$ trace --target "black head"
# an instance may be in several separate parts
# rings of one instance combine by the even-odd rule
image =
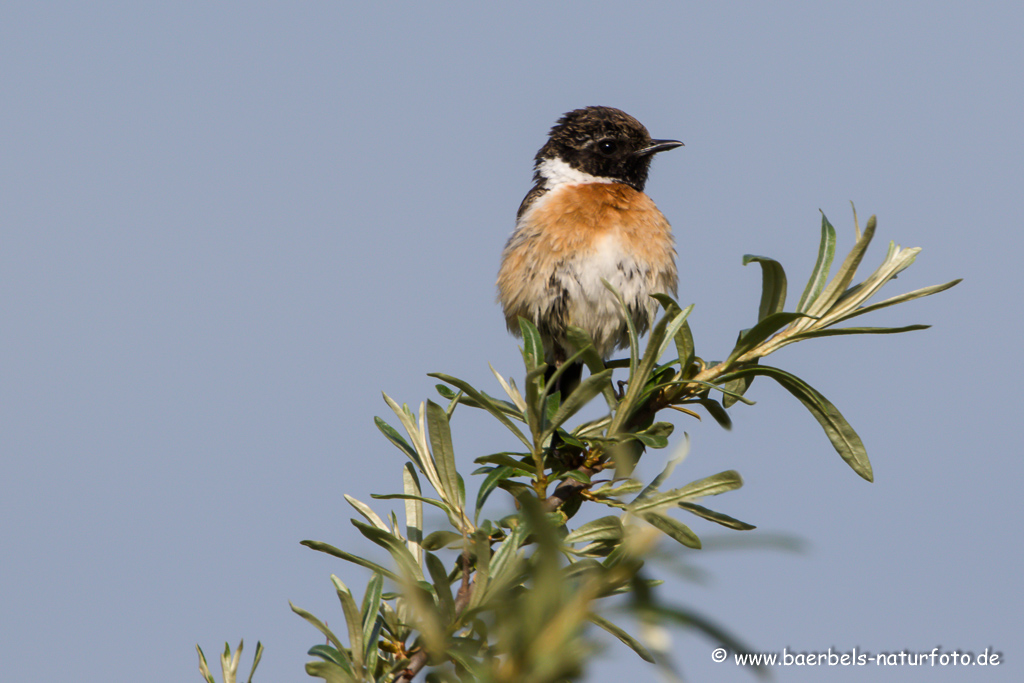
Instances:
[[[575,170],[600,178],[608,178],[630,185],[641,192],[646,182],[652,157],[658,152],[682,146],[681,142],[674,140],[653,140],[642,123],[621,110],[609,107],[592,106],[566,113],[549,132],[550,138],[537,154],[535,179],[541,184],[546,178],[543,163],[558,158]]]

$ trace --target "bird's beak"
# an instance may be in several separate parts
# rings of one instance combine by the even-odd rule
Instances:
[[[652,155],[656,153],[673,149],[684,145],[682,142],[675,140],[651,140],[652,144],[649,146],[634,152],[634,156],[640,157]]]

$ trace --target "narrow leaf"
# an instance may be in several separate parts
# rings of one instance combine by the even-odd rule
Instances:
[[[465,381],[442,373],[430,373],[427,375],[441,380],[461,390],[481,407],[496,418],[529,448],[531,443],[518,427],[511,421],[505,413],[494,401]]]
[[[822,234],[816,263],[804,291],[799,300],[796,310],[798,312],[806,312],[810,305],[814,303],[826,283],[834,256],[836,241],[836,234],[835,230],[828,220],[824,213],[822,213]],[[858,227],[858,240],[860,235]]]
[[[572,479],[589,486],[592,482],[591,478],[585,473],[579,470],[567,470],[562,476],[562,479]]]
[[[817,330],[810,330],[793,335],[790,340],[794,341],[819,337],[862,334],[893,334],[927,329],[931,327],[930,325],[915,324],[907,326],[895,328],[887,327],[855,327],[829,328]]]
[[[392,427],[380,417],[374,417],[375,424],[388,440],[406,454],[412,462],[422,469],[422,467],[419,456],[413,447]]]
[[[634,376],[636,372],[638,357],[639,336],[636,329],[628,307],[622,295],[616,287],[606,280],[602,278],[602,283],[608,290],[612,292],[620,306],[621,311],[627,326],[629,342],[630,358],[630,377]]]
[[[492,372],[512,402],[522,414],[525,412],[526,405],[522,396],[511,380],[507,381],[494,367],[489,365]]]
[[[771,314],[761,320],[753,327],[745,331],[740,337],[736,345],[725,362],[727,366],[731,365],[744,354],[757,346],[783,327],[800,318],[809,317],[804,313],[781,312]]]
[[[461,509],[465,503],[460,498],[460,491],[448,416],[443,408],[432,401],[427,400],[427,424],[432,447],[432,452],[443,489],[444,499],[454,507]]]
[[[453,410],[453,405],[456,400],[458,404],[479,409],[485,409],[485,407],[472,398],[468,396],[461,390],[456,392],[449,387],[443,384],[436,384],[435,388],[442,397],[447,399],[452,402],[446,410],[450,420]],[[484,392],[479,392],[485,396],[503,413],[508,416],[521,421],[525,421],[520,410],[511,402],[490,396]]]
[[[583,406],[609,386],[610,380],[613,372],[610,368],[589,376],[578,385],[561,404],[558,408],[544,432],[541,439],[542,442],[560,426],[578,412]]]
[[[308,676],[322,679],[327,683],[352,683],[357,680],[351,671],[347,671],[340,665],[332,661],[312,661],[306,663],[304,668]]]
[[[363,656],[364,652],[362,616],[349,589],[337,576],[332,574],[331,579],[334,585],[341,604],[347,625],[353,668],[357,671],[362,671],[364,662]]]
[[[316,617],[309,612],[289,602],[290,607],[293,611],[312,625],[325,636],[332,645],[344,656],[345,649],[340,641],[334,633],[322,622]]]
[[[587,617],[591,622],[603,629],[617,638],[635,652],[643,659],[654,664],[655,660],[653,656],[641,643],[617,625],[593,613],[589,613]]]
[[[772,378],[804,404],[823,428],[834,448],[856,473],[868,481],[873,481],[872,469],[863,442],[836,407],[832,404],[819,392],[802,380],[783,370],[768,366],[752,366],[731,374],[749,373],[768,376]]]
[[[422,493],[418,477],[414,467],[409,463],[405,463],[403,467],[403,487],[405,495],[409,496],[405,500],[406,527],[407,545],[417,564],[421,564],[423,559],[423,553],[421,545],[423,538],[423,518]]]
[[[448,575],[440,559],[432,553],[427,552],[426,557],[426,564],[446,623],[453,619],[455,613],[454,600]]]
[[[842,320],[847,320],[854,317],[883,308],[931,295],[948,289],[962,282],[962,279],[958,279],[942,284],[923,288],[887,299],[880,302],[856,309],[843,317]]]
[[[576,348],[581,350],[579,359],[584,363],[592,376],[601,372],[606,369],[605,363],[594,347],[592,339],[586,331],[574,326],[569,326],[566,331],[566,335],[570,343]],[[609,407],[613,409],[617,401],[613,390],[610,384],[603,391],[605,399]]]
[[[385,531],[388,531],[388,527],[380,517],[367,505],[361,502],[346,493],[344,496],[345,500],[361,514],[371,523],[375,526]]]
[[[681,495],[688,499],[692,499],[719,494],[740,488],[744,484],[740,475],[736,470],[727,470],[690,483],[678,490]]]
[[[382,597],[383,577],[380,573],[374,573],[367,585],[360,611],[362,616],[363,638],[367,650],[376,649],[377,637],[373,635],[379,619],[378,613]],[[367,667],[372,670],[372,666]]]
[[[351,520],[354,526],[368,539],[384,548],[389,552],[404,575],[414,580],[423,580],[422,569],[416,563],[412,555],[402,541],[389,533],[380,530],[357,520]]]
[[[602,540],[620,540],[623,536],[623,528],[621,520],[618,516],[609,515],[587,523],[569,533],[563,540],[566,544],[581,543]]]
[[[523,349],[524,359],[527,365],[527,369],[531,371],[539,367],[545,363],[545,353],[542,338],[535,325],[529,320],[523,317],[519,317],[520,330],[524,344]]]
[[[707,398],[697,400],[708,412],[715,421],[725,430],[731,430],[732,426],[732,422],[731,418],[721,404],[713,399]],[[734,402],[739,399],[732,398],[727,393],[723,398],[723,403],[731,399]],[[746,387],[737,387],[745,389]]]
[[[479,515],[485,502],[493,491],[499,484],[502,481],[516,475],[517,470],[511,467],[505,466],[499,466],[489,473],[482,484],[478,492],[474,514],[475,521],[479,519]]]
[[[743,266],[755,262],[760,264],[762,268],[762,293],[759,308],[758,320],[762,320],[772,314],[782,312],[785,305],[787,290],[787,282],[785,272],[781,264],[776,260],[766,257],[747,254],[743,258]]]
[[[662,356],[671,342],[675,340],[678,350],[680,339],[679,334],[689,334],[687,319],[694,308],[693,303],[684,309],[667,294],[659,293],[650,295],[662,305],[665,312],[663,317],[669,319],[665,329],[664,337],[656,354],[658,358]],[[683,370],[688,364],[688,353],[681,349],[678,355],[683,364]],[[692,347],[692,335],[690,341]]]
[[[447,530],[437,530],[427,535],[422,544],[425,550],[434,552],[457,542],[461,542],[464,538],[462,534]]]
[[[519,453],[496,453],[479,457],[474,460],[475,463],[484,464],[492,464],[509,467],[523,472],[532,476],[536,473],[536,468],[532,463],[523,461],[513,456]]]
[[[827,312],[849,286],[856,274],[857,269],[874,235],[877,223],[873,215],[869,220],[862,234],[839,268],[834,278],[824,289],[821,294],[812,304],[808,306],[807,313],[817,318]]]
[[[674,425],[667,422],[656,422],[646,429],[635,433],[635,437],[639,440],[646,446],[657,449],[664,448],[668,445],[668,438],[674,430]]]
[[[754,530],[756,527],[726,515],[696,504],[687,502],[682,502],[677,505],[682,508],[698,516],[736,530]]]
[[[645,512],[640,514],[640,517],[656,528],[683,545],[695,549],[701,549],[701,542],[698,536],[688,527],[684,524],[672,518],[657,512]]]
[[[387,578],[396,581],[400,580],[396,574],[380,565],[364,558],[354,555],[323,542],[306,540],[299,543],[316,551],[322,552],[369,569],[372,571],[380,573]]]
[[[676,467],[684,461],[688,455],[690,450],[690,438],[688,434],[684,432],[684,436],[683,443],[677,447],[675,454],[667,460],[666,464],[662,471],[642,490],[635,500],[638,501],[657,493],[660,487],[668,478],[672,473]]]

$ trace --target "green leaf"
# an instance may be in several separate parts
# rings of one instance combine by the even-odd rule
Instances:
[[[381,418],[375,416],[374,421],[376,425],[389,441],[405,453],[410,460],[418,467],[422,470],[423,468],[419,455],[415,450],[397,431]]]
[[[754,375],[747,375],[722,384],[723,390],[722,407],[729,408],[739,401],[747,402],[743,397],[749,389],[754,379]],[[757,364],[760,359],[755,359],[750,363]],[[731,428],[731,419],[730,426],[725,429]]]
[[[454,600],[448,575],[440,559],[429,551],[426,555],[426,564],[446,623],[450,622],[455,616]]]
[[[583,406],[609,386],[613,370],[608,369],[592,375],[583,380],[561,404],[558,408],[541,437],[541,443],[552,435],[556,429],[578,412]]]
[[[402,541],[391,534],[356,520],[351,520],[353,524],[365,537],[384,548],[389,552],[404,575],[413,580],[423,580],[422,570],[408,549]]]
[[[579,360],[583,362],[592,376],[606,370],[605,363],[594,347],[592,339],[586,331],[578,327],[569,325],[566,331],[567,340],[579,351]],[[609,407],[613,408],[617,401],[613,390],[610,384],[604,389],[604,395]]]
[[[698,399],[698,403],[704,407],[715,421],[725,430],[731,430],[732,426],[731,418],[723,407],[723,406],[713,399],[707,398],[702,399]],[[723,398],[723,404],[731,398],[727,393]],[[733,403],[738,399],[732,398]]]
[[[521,569],[524,561],[519,550],[527,535],[526,525],[520,525],[513,530],[489,559],[488,572],[487,597],[496,594],[514,584]],[[489,554],[489,550],[484,549],[485,553]],[[475,589],[473,598],[477,597]],[[478,563],[481,555],[478,553]],[[472,603],[477,602],[471,598]]]
[[[561,479],[572,479],[589,486],[592,482],[590,477],[585,473],[579,470],[573,469],[575,470],[568,470],[561,475]]]
[[[363,636],[365,647],[364,655],[367,670],[372,672],[376,666],[377,652],[377,647],[382,621],[378,613],[382,597],[383,576],[378,573],[374,573],[367,585],[360,611],[362,616]]]
[[[529,440],[515,424],[508,417],[505,410],[493,400],[485,394],[476,389],[466,381],[441,373],[429,373],[428,376],[439,379],[459,389],[500,422],[507,428],[522,442],[529,448],[531,444]]]
[[[772,314],[783,312],[787,291],[787,282],[785,272],[781,264],[775,260],[767,257],[752,255],[743,256],[743,266],[755,262],[760,264],[762,268],[762,293],[759,308],[758,321],[762,320]]]
[[[916,324],[897,328],[881,327],[854,327],[830,328],[815,330],[810,330],[793,335],[790,339],[794,341],[819,337],[862,334],[893,334],[927,329],[932,326]]]
[[[636,514],[661,508],[662,509],[675,505],[682,501],[688,501],[737,489],[742,486],[742,480],[738,472],[734,470],[728,470],[690,483],[685,486],[665,492],[652,493],[639,497],[627,507],[630,511]]]
[[[668,478],[677,466],[685,460],[689,453],[690,449],[690,438],[688,434],[684,432],[683,443],[677,447],[674,454],[667,460],[664,468],[641,492],[637,497],[634,502],[641,500],[649,496],[657,493],[661,486]]]
[[[834,256],[836,241],[836,231],[822,212],[822,233],[817,260],[808,282],[796,308],[796,312],[805,312],[816,300],[826,283]]]
[[[248,679],[247,678],[247,683],[251,683],[254,674],[262,657],[263,647],[260,641],[258,641],[257,644],[253,662]]]
[[[612,497],[617,496],[624,496],[641,491],[644,487],[642,483],[634,479],[623,479],[612,482],[605,482],[597,488],[591,490],[591,493],[596,496]]]
[[[405,499],[406,528],[407,544],[411,553],[418,564],[422,562],[422,549],[421,545],[423,532],[423,518],[422,493],[416,469],[409,463],[405,463],[402,468],[404,494],[410,497]]]
[[[862,234],[839,268],[835,276],[813,303],[809,305],[806,312],[813,317],[819,317],[828,311],[846,290],[856,275],[856,271],[874,235],[877,224],[876,219],[873,215],[869,220]]]
[[[566,544],[591,542],[601,540],[620,540],[623,536],[623,528],[621,520],[618,516],[610,515],[586,523],[571,532],[563,539]]]
[[[362,671],[364,666],[364,649],[362,616],[351,593],[347,587],[337,576],[332,574],[331,578],[343,610],[347,626],[353,667],[355,671]]]
[[[642,644],[617,625],[593,613],[589,613],[587,619],[593,623],[613,635],[639,655],[643,659],[654,664],[655,660],[653,656]]]
[[[768,366],[753,366],[730,374],[749,373],[768,376],[775,380],[808,408],[812,415],[821,425],[833,446],[847,464],[859,475],[868,481],[873,481],[872,469],[863,442],[836,407],[819,392],[802,380],[780,369]]]
[[[305,540],[299,544],[317,551],[322,552],[369,569],[372,571],[380,573],[387,578],[396,581],[400,580],[398,575],[382,566],[371,561],[352,554],[325,543],[317,541]]]
[[[486,409],[486,407],[467,395],[461,390],[456,392],[444,384],[436,384],[435,388],[440,396],[454,402],[455,400],[460,404],[479,409]],[[479,392],[485,396],[504,414],[519,420],[523,421],[522,412],[518,407],[511,402],[488,395],[486,392]],[[446,410],[450,418],[453,411],[450,405]]]
[[[314,661],[305,663],[305,671],[311,677],[321,678],[327,683],[352,683],[358,680],[351,671],[346,671],[343,667],[336,663],[331,661]]]
[[[473,462],[483,464],[491,464],[508,467],[519,471],[530,476],[534,476],[536,469],[533,464],[512,456],[520,455],[522,458],[522,454],[517,453],[503,452],[478,457]]]
[[[367,505],[347,494],[344,494],[344,499],[371,523],[375,526],[383,530],[387,531],[388,527],[380,517]]]
[[[476,502],[474,520],[479,520],[479,515],[485,502],[490,495],[500,482],[513,476],[517,476],[517,468],[505,466],[499,466],[491,471],[486,477],[479,490]]]
[[[656,354],[657,358],[661,357],[667,349],[668,345],[674,340],[679,350],[680,334],[684,343],[689,331],[687,319],[694,308],[693,304],[684,309],[669,295],[661,293],[650,295],[661,304],[665,312],[662,318],[667,322],[664,329],[664,336],[659,345]],[[688,364],[687,351],[681,348],[678,355],[683,364],[682,369],[685,369]],[[689,339],[692,353],[692,335]]]
[[[637,367],[639,338],[631,315],[623,297],[617,288],[608,281],[602,278],[602,285],[613,294],[620,306],[620,310],[626,323],[628,333],[630,356],[630,377],[635,376]]]
[[[667,447],[668,443],[668,438],[674,430],[674,425],[667,422],[656,422],[646,429],[635,433],[635,437],[646,446],[658,449]]]
[[[461,542],[464,538],[462,534],[447,530],[437,530],[427,535],[422,544],[424,549],[428,551],[435,551],[446,547],[456,542]]]
[[[883,308],[920,298],[944,291],[962,282],[962,279],[958,279],[938,285],[922,288],[870,305],[859,308],[842,317],[841,320],[847,320],[854,317]]]
[[[754,530],[756,527],[731,517],[722,513],[717,512],[696,504],[687,502],[679,502],[679,507],[707,520],[715,522],[726,527],[738,530]]]
[[[307,652],[308,655],[319,657],[326,661],[336,663],[346,670],[350,671],[348,662],[346,658],[348,654],[329,645],[319,644],[310,648]]]
[[[671,336],[675,343],[680,364],[680,368],[684,375],[694,360],[694,343],[691,330],[686,319],[695,306],[691,304],[684,311],[675,300],[666,294],[657,293],[650,296],[659,301],[665,311],[665,316],[673,317],[683,312],[684,317],[677,329],[675,325],[669,326],[666,331],[672,333],[665,336]]]
[[[344,655],[345,649],[340,641],[332,631],[316,617],[309,612],[289,602],[290,607],[293,611],[312,625],[325,636],[328,640],[340,653]]]
[[[611,437],[616,437],[621,432],[623,427],[636,411],[647,392],[646,386],[656,367],[663,351],[669,329],[682,330],[685,324],[685,319],[691,310],[692,306],[674,316],[664,315],[655,325],[651,332],[642,358],[635,363],[635,349],[631,347],[630,372],[626,394],[618,403],[607,433]],[[658,301],[663,302],[663,298],[655,296]],[[672,299],[665,297],[671,305]]]
[[[733,364],[744,354],[760,344],[779,330],[797,319],[809,317],[802,313],[783,312],[771,314],[761,320],[753,327],[741,333],[736,345],[725,362],[727,366]]]
[[[684,524],[672,518],[657,512],[643,512],[639,516],[653,526],[683,545],[695,549],[701,549],[701,542],[699,538],[691,529]]]
[[[526,392],[525,399],[527,406],[526,415],[531,434],[538,442],[544,419],[544,406],[545,397],[543,392],[544,386],[544,377],[547,367],[546,363],[527,372],[524,382]],[[533,448],[531,444],[531,453]]]
[[[461,509],[464,505],[464,501],[460,497],[460,490],[448,417],[444,409],[432,401],[428,400],[426,413],[428,430],[432,447],[432,451],[439,477],[444,489],[444,497],[447,502]]]
[[[490,369],[518,412],[517,418],[525,420],[525,402],[514,382],[510,377],[507,381],[494,367],[489,364]]]
[[[738,471],[732,470],[727,470],[690,483],[678,490],[682,498],[692,499],[715,495],[738,489],[744,484]]]
[[[414,495],[402,494],[371,494],[371,498],[379,500],[390,500],[395,499],[420,501],[438,508],[445,512],[451,525],[455,528],[459,529],[462,525],[459,515],[452,507],[442,501]]]
[[[524,344],[523,349],[524,360],[526,364],[528,371],[532,371],[545,364],[545,352],[542,338],[536,326],[529,320],[520,316],[519,321],[520,329]]]

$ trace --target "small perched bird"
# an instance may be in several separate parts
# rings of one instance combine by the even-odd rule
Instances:
[[[648,329],[656,313],[657,303],[649,295],[656,293],[676,294],[677,272],[670,224],[644,191],[653,154],[682,146],[678,140],[654,140],[638,120],[616,108],[593,106],[566,113],[550,131],[548,140],[535,156],[534,185],[519,207],[515,229],[504,249],[496,286],[509,331],[519,337],[519,316],[535,323],[545,343],[546,361],[556,368],[576,351],[565,337],[569,325],[587,330],[603,360],[628,344],[628,329],[618,301],[602,283],[604,278],[621,293],[638,334]]]

